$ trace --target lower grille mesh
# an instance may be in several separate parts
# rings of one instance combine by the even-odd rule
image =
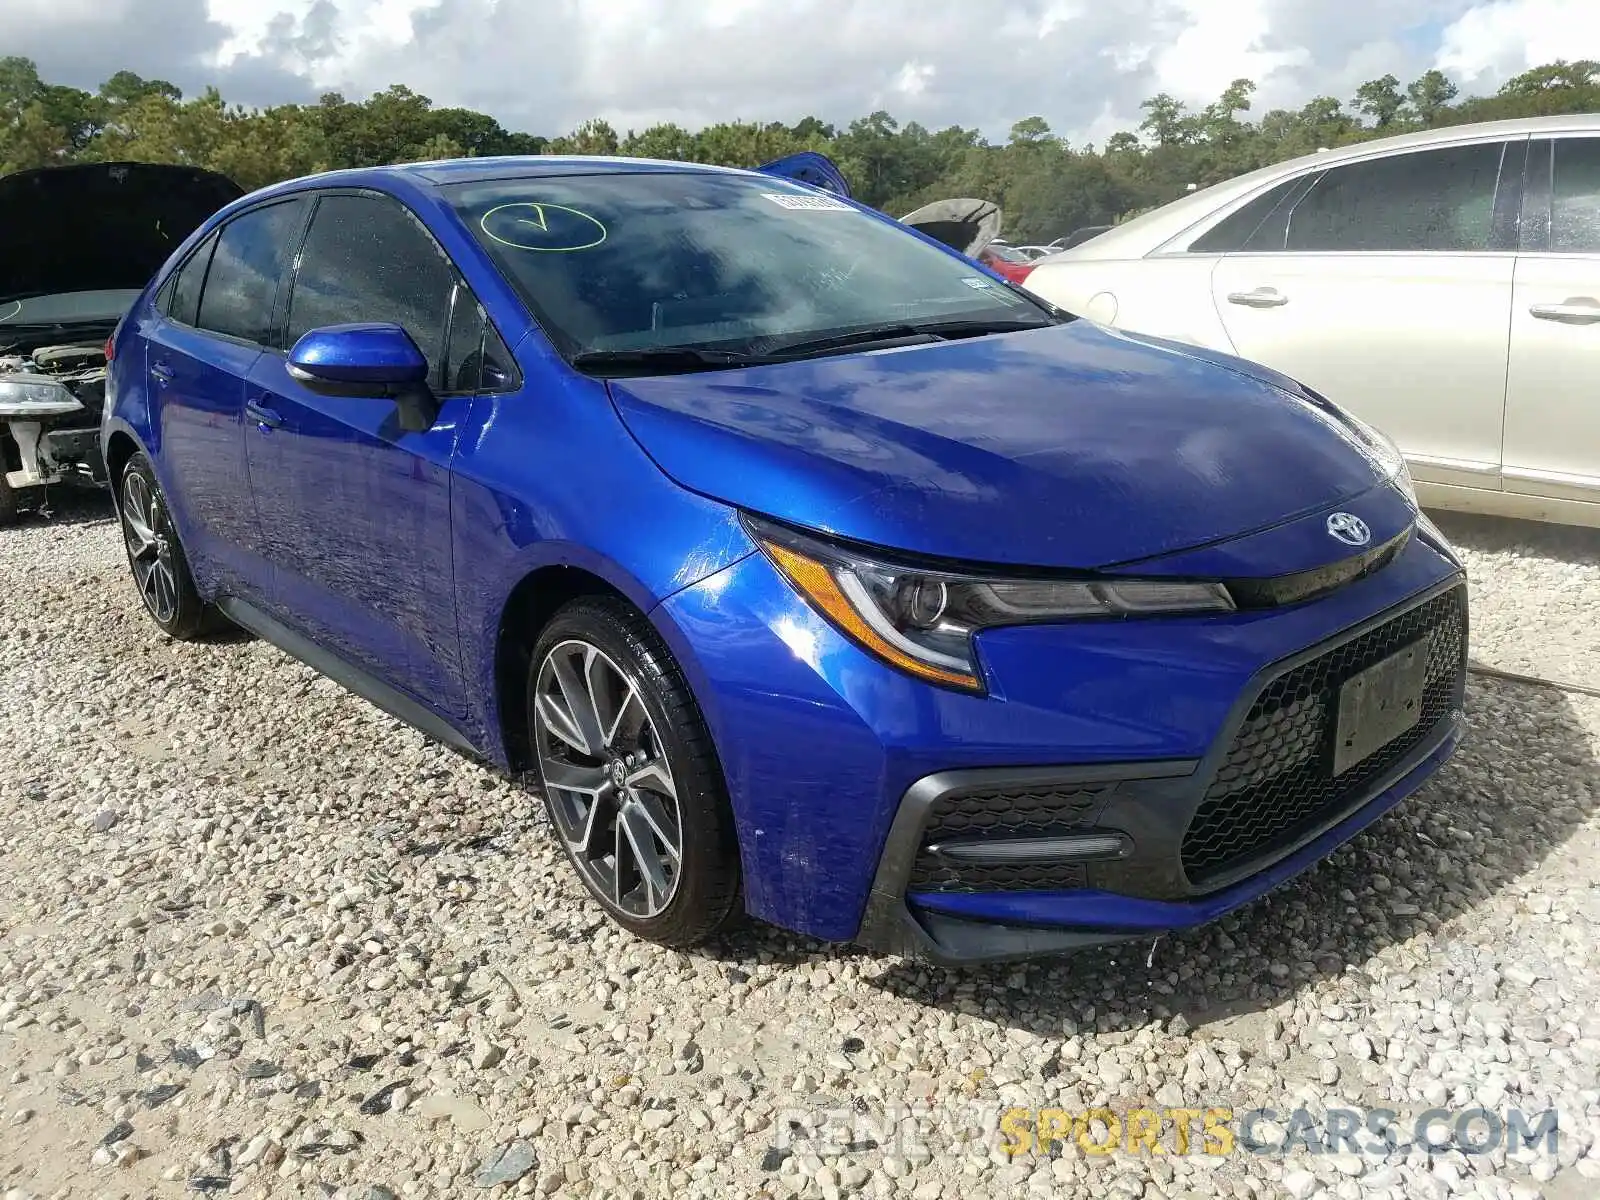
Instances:
[[[1082,863],[1049,863],[957,864],[943,859],[928,850],[941,842],[960,839],[1054,836],[1088,828],[1113,784],[1079,789],[1042,791],[989,790],[943,796],[932,806],[908,885],[914,891],[1010,891],[1076,888],[1085,886],[1085,869]]]
[[[1466,589],[1459,586],[1288,672],[1268,685],[1252,705],[1183,840],[1182,863],[1192,885],[1201,886],[1296,838],[1348,804],[1420,744],[1456,704],[1465,664]],[[1426,640],[1427,670],[1420,718],[1412,728],[1339,776],[1333,774],[1334,715],[1340,686],[1352,676],[1418,640]]]

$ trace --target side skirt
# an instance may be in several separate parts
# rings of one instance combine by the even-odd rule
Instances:
[[[481,763],[487,761],[481,752],[450,724],[407,695],[348,663],[249,603],[233,597],[224,597],[216,600],[216,608],[231,621],[265,640],[403,722]]]

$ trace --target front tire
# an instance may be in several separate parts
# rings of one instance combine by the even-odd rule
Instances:
[[[542,632],[531,656],[528,681],[528,732],[553,828],[584,885],[618,924],[643,938],[681,949],[699,944],[719,929],[734,911],[741,893],[738,849],[722,772],[698,707],[669,651],[645,620],[618,599],[595,597],[576,600],[561,609]]]
[[[18,506],[15,492],[4,477],[4,463],[0,460],[0,527],[4,527],[15,523],[18,515]]]
[[[147,614],[170,637],[183,641],[197,640],[210,630],[214,622],[210,612],[198,595],[186,557],[170,517],[170,513],[148,457],[140,451],[129,460],[118,483],[120,520],[131,571]]]

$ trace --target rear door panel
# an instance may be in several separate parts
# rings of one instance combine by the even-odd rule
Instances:
[[[1600,388],[1596,384],[1600,355],[1600,135],[1537,141],[1530,156],[1528,201],[1524,222],[1525,250],[1517,259],[1511,316],[1511,339],[1505,431],[1506,490],[1537,496],[1600,503]],[[1552,220],[1552,183],[1556,201]]]
[[[258,554],[259,532],[246,478],[241,422],[246,376],[261,352],[259,347],[209,336],[164,318],[153,326],[146,342],[147,365],[159,415],[161,452],[158,467],[197,585],[204,596],[256,594],[268,572]]]

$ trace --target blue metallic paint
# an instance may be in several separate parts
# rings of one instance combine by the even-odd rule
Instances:
[[[404,329],[398,325],[375,323],[347,323],[309,330],[299,338],[288,354],[290,365],[310,378],[331,382],[380,385],[423,382],[428,376],[428,364],[424,355]]]
[[[1335,417],[1308,401],[1191,358],[1176,356],[1084,321],[1061,327],[691,376],[616,381],[612,386],[625,420],[663,469],[686,487],[771,516],[861,541],[958,559],[1035,566],[1091,568],[1163,554],[1244,534],[1359,496],[1386,482],[1370,451]]]
[[[540,569],[569,566],[599,577],[644,612],[652,613],[660,601],[754,551],[732,509],[679,488],[657,471],[617,419],[602,384],[567,371],[559,374],[543,357],[542,347],[522,346],[517,354],[524,371],[543,382],[538,391],[476,397],[463,425],[454,464],[454,560],[465,567],[457,573],[456,608],[475,734],[497,763],[509,761],[501,729],[521,716],[500,712],[496,686],[496,655],[507,598],[521,581]],[[659,629],[696,685],[696,659],[670,623]],[[716,698],[698,685],[695,689],[703,709],[715,708]]]
[[[451,467],[460,425],[473,401],[466,397],[446,399],[432,428],[416,434],[398,430],[394,402],[381,398],[326,395],[294,379],[282,354],[269,351],[260,355],[246,382],[247,401],[280,422],[272,426],[246,421],[244,441],[265,556],[273,568],[259,606],[380,680],[434,706],[448,722],[463,721],[467,711],[455,618]]]
[[[158,422],[145,444],[161,448],[155,459],[157,472],[191,564],[211,594],[243,586],[261,570],[259,525],[250,491],[238,485],[247,477],[241,420],[244,403],[244,378],[261,354],[260,347],[208,336],[175,323],[152,324],[146,344],[129,347],[129,357],[117,356],[118,376],[128,380],[129,390],[149,389]]]
[[[1248,684],[1264,667],[1426,590],[1456,569],[1438,550],[1416,539],[1390,567],[1317,602],[1279,610],[1177,619],[1033,626],[985,631],[977,640],[990,697],[924,687],[865,654],[799,599],[763,556],[752,557],[674,597],[664,606],[698,656],[718,710],[710,717],[739,822],[749,908],[755,915],[832,939],[854,936],[876,862],[900,797],[916,779],[938,771],[996,766],[1040,766],[1196,758],[1205,753]]]
[[[755,915],[829,939],[855,936],[889,823],[907,786],[931,772],[970,767],[1073,764],[1200,757],[1260,669],[1428,589],[1460,565],[1422,536],[1384,570],[1309,604],[1235,615],[991,629],[976,640],[988,697],[930,688],[868,656],[805,603],[752,545],[725,497],[808,526],[944,557],[1045,566],[1141,562],[1140,573],[1276,575],[1332,561],[1340,551],[1318,528],[1335,503],[1363,516],[1379,538],[1411,521],[1410,501],[1382,479],[1364,449],[1329,415],[1283,394],[1293,383],[1221,357],[1170,352],[1084,323],[1046,331],[710,375],[604,384],[572,372],[434,189],[436,183],[564,171],[677,170],[679,165],[545,158],[342,172],[270,188],[227,208],[189,240],[260,200],[306,187],[371,187],[401,199],[425,222],[477,293],[523,372],[520,391],[446,400],[436,427],[421,435],[396,431],[386,401],[320,396],[288,377],[284,356],[176,330],[149,303],[180,249],[118,331],[105,438],[124,433],[151,453],[206,595],[230,594],[264,605],[338,655],[421,700],[493,762],[513,766],[506,730],[522,716],[501,711],[496,663],[509,596],[538,570],[568,566],[599,577],[645,612],[674,652],[705,714],[728,780],[745,868],[746,905]],[[149,353],[186,348],[198,364],[180,396],[147,378]],[[1029,900],[1084,922],[1103,898],[1060,895]],[[246,389],[282,421],[266,430],[242,416]],[[1343,838],[1331,834],[1295,860],[1302,866]],[[1205,919],[1187,906],[1152,920]],[[1278,881],[1263,873],[1240,898]]]

